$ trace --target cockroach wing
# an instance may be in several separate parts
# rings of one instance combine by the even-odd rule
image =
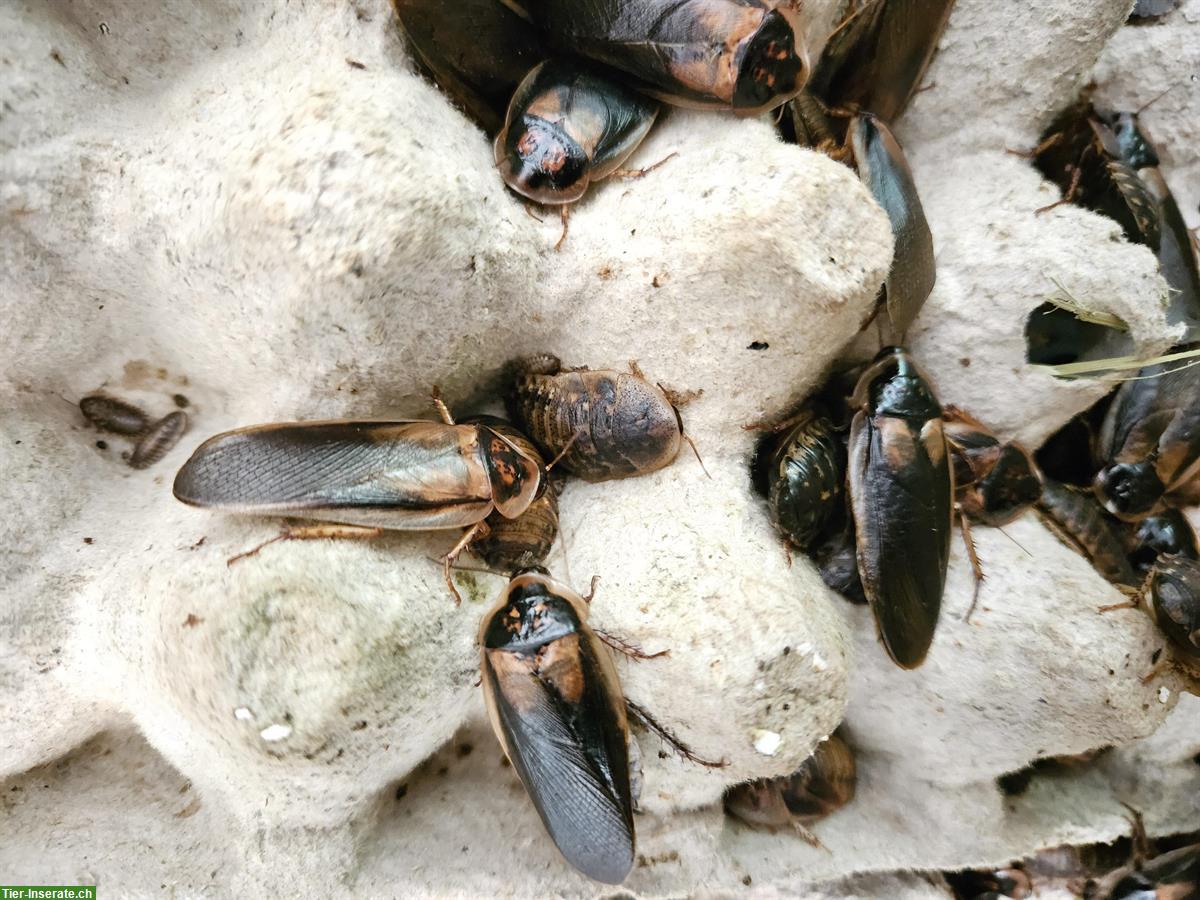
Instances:
[[[870,111],[892,124],[900,117],[919,88],[956,0],[870,0],[862,6],[831,36],[810,82],[809,89],[831,107]]]
[[[203,443],[175,476],[174,495],[187,504],[241,513],[296,516],[326,521],[405,530],[453,528],[480,522],[492,509],[490,485],[475,426],[449,426],[435,422],[324,421],[260,426],[220,434]]]
[[[891,416],[869,417],[860,410],[851,426],[849,480],[857,537],[857,554],[862,582],[887,652],[900,667],[915,668],[924,661],[937,625],[948,560],[951,529],[953,482],[940,419],[928,420],[922,424]]]
[[[568,862],[592,879],[614,885],[624,880],[633,865],[635,844],[623,703],[619,690],[614,698],[598,654],[608,652],[585,639],[575,645],[577,667],[566,684],[556,684],[534,671],[534,658],[499,650],[485,650],[484,678],[490,704],[503,745],[535,805],[550,836]],[[574,637],[560,640],[574,644]]]
[[[889,218],[895,240],[894,256],[886,282],[886,309],[895,343],[903,343],[904,333],[917,316],[935,284],[936,276],[933,241],[911,171],[901,146],[881,119],[870,115],[859,115],[851,122],[850,135],[860,177]]]

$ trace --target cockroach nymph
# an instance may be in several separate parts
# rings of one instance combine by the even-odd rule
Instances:
[[[151,419],[144,411],[133,405],[102,394],[93,394],[80,399],[79,408],[85,418],[99,429],[112,433],[133,436],[142,435],[150,426]]]
[[[168,414],[158,421],[141,437],[131,453],[128,462],[131,468],[144,469],[163,458],[178,442],[188,428],[188,415],[181,410],[177,410]]]
[[[508,399],[511,413],[548,458],[556,461],[566,471],[585,480],[594,482],[651,473],[673,463],[685,438],[680,415],[664,389],[649,382],[635,365],[627,372],[581,368],[564,369],[556,357],[545,355],[518,362],[514,387]]]

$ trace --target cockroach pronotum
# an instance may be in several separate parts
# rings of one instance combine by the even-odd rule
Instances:
[[[319,421],[254,426],[220,434],[204,442],[180,470],[173,485],[176,498],[191,505],[247,514],[293,516],[357,527],[297,529],[286,531],[274,540],[332,537],[365,537],[386,530],[435,530],[465,527],[468,531],[443,559],[444,577],[457,602],[460,598],[450,578],[450,564],[482,529],[481,524],[494,509],[511,519],[525,512],[544,487],[542,458],[528,440],[503,420],[483,416],[470,423],[455,424],[443,404],[437,403],[445,421]]]
[[[137,469],[144,469],[163,458],[178,442],[188,428],[188,415],[180,409],[166,415],[147,430],[137,443],[129,457],[128,462],[131,467]]]
[[[610,652],[587,624],[588,606],[583,598],[539,569],[515,575],[484,619],[479,633],[483,690],[494,731],[536,807],[546,829],[567,861],[588,877],[611,885],[622,882],[633,866],[635,843],[628,746],[629,736],[624,698]]]
[[[1128,560],[1120,538],[1101,507],[1091,494],[1045,478],[1042,495],[1035,507],[1041,519],[1059,539],[1088,559],[1100,574],[1115,585],[1131,588],[1136,587],[1139,580]]]
[[[151,420],[145,412],[133,405],[101,394],[94,394],[82,398],[79,403],[80,411],[88,421],[103,431],[122,435],[135,436],[143,434],[150,426]]]
[[[793,827],[808,843],[819,844],[807,827],[847,805],[854,797],[856,786],[856,764],[853,752],[844,739],[836,732],[817,746],[813,754],[791,775],[768,779],[761,779],[733,787],[726,792],[724,802],[726,813],[751,826],[771,830]]]
[[[536,24],[543,26],[557,46],[619,69],[636,88],[673,105],[731,109],[740,115],[754,115],[773,108],[797,93],[808,78],[808,63],[797,12],[791,4],[771,0],[639,0],[529,0],[528,7]]]
[[[1159,558],[1165,556],[1181,556],[1193,559],[1200,559],[1195,532],[1185,516],[1177,509],[1170,508],[1157,515],[1147,517],[1138,522],[1127,525],[1129,560],[1138,572],[1144,574],[1150,571]]]
[[[929,383],[906,351],[895,346],[883,349],[860,378],[851,403],[856,410],[849,441],[849,489],[855,524],[859,570],[863,589],[873,611],[885,649],[901,668],[915,668],[924,661],[937,627],[947,568],[953,516],[953,474],[943,427],[942,410]]]
[[[956,499],[962,512],[971,522],[998,528],[1013,521],[1036,503],[1042,492],[1042,481],[1037,467],[1030,453],[1015,442],[1004,442],[975,418],[961,409],[948,405],[943,410],[944,429],[954,468]]]
[[[544,355],[518,362],[516,382],[508,399],[512,416],[550,459],[559,460],[563,469],[585,480],[595,482],[650,473],[673,463],[685,438],[681,418],[671,399],[662,388],[650,383],[634,365],[629,373],[610,370],[564,369],[556,357]]]
[[[1184,362],[1160,363],[1140,370],[1137,378],[1124,382],[1118,389],[1103,421],[1098,450],[1104,465],[1095,478],[1095,492],[1108,511],[1123,519],[1134,520],[1161,510],[1168,499],[1178,500],[1180,506],[1196,502],[1200,484],[1200,367]]]
[[[569,59],[550,59],[531,70],[513,95],[503,127],[494,141],[494,156],[501,176],[514,191],[536,202],[551,205],[569,204],[581,198],[590,184],[616,173],[645,137],[658,115],[658,104],[627,87],[597,67]]]

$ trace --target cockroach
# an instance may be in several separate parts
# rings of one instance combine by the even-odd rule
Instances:
[[[971,870],[946,873],[946,878],[954,892],[954,896],[963,900],[1005,900],[1009,898],[1024,900],[1032,895],[1033,884],[1028,874],[1022,869],[1015,866],[991,871]]]
[[[1042,489],[1041,478],[1034,460],[1027,450],[1016,442],[1003,442],[983,424],[963,410],[948,405],[943,409],[944,430],[951,452],[957,501],[961,510],[972,522],[998,528],[1013,521],[1040,499]]]
[[[1063,191],[1061,203],[1072,202],[1107,216],[1120,224],[1128,240],[1148,246],[1157,253],[1162,242],[1158,201],[1123,154],[1122,144],[1109,126],[1097,114],[1086,97],[1062,113],[1051,125],[1032,155],[1037,168]]]
[[[548,480],[548,488],[517,518],[507,518],[496,510],[484,520],[488,530],[472,542],[471,550],[491,568],[509,573],[541,565],[545,561],[559,532],[558,496],[562,488],[562,480],[553,478]]]
[[[1120,537],[1093,496],[1086,492],[1066,486],[1048,478],[1043,481],[1042,495],[1035,508],[1043,522],[1064,543],[1088,559],[1100,574],[1115,585],[1131,588],[1138,586],[1139,580],[1128,560]]]
[[[482,682],[492,727],[536,807],[546,829],[566,860],[589,878],[609,884],[620,884],[632,868],[635,846],[626,709],[622,691],[610,653],[587,624],[587,601],[537,568],[514,576],[482,622],[480,632]]]
[[[844,438],[838,436],[831,418],[819,404],[801,411],[798,421],[775,441],[773,446],[763,457],[764,479],[769,512],[773,523],[788,544],[803,552],[808,552],[828,531],[832,522],[844,505],[844,488],[846,468],[846,451]]]
[[[1195,532],[1184,515],[1177,509],[1170,508],[1157,515],[1149,516],[1136,523],[1128,525],[1126,529],[1129,539],[1128,549],[1130,562],[1139,573],[1144,574],[1150,571],[1161,556],[1181,556],[1191,559],[1200,559]]]
[[[831,35],[812,76],[808,89],[828,106],[857,111],[867,111],[889,123],[896,123],[919,88],[954,6],[954,0],[870,0],[859,6]]]
[[[761,779],[733,787],[725,793],[724,804],[726,813],[753,827],[772,830],[791,827],[810,843],[820,844],[806,828],[846,805],[854,798],[856,786],[856,764],[853,752],[844,739],[835,732],[817,746],[813,754],[791,775],[770,779]]]
[[[152,426],[138,441],[128,459],[128,464],[135,469],[145,469],[161,459],[176,445],[187,429],[188,425],[188,415],[180,409],[166,415]]]
[[[511,415],[544,453],[570,473],[591,482],[648,474],[673,463],[685,438],[681,417],[665,390],[647,381],[635,364],[628,373],[611,370],[564,369],[557,357],[542,355],[517,363],[515,383],[508,400]]]
[[[495,138],[494,153],[498,170],[510,188],[533,201],[549,205],[569,204],[581,198],[590,184],[617,172],[647,134],[660,110],[658,104],[627,87],[596,67],[570,59],[550,59],[531,70],[513,95],[502,131]]]
[[[808,77],[809,67],[795,4],[766,0],[532,0],[527,5],[534,19],[564,51],[582,55],[620,70],[634,87],[665,102],[680,106],[727,108],[740,115],[755,115],[773,108],[798,93]]]
[[[1167,556],[1158,561],[1149,577],[1145,599],[1152,616],[1159,628],[1172,644],[1178,661],[1189,671],[1200,673],[1200,561],[1182,556]]]
[[[439,0],[393,0],[393,5],[417,59],[435,81],[490,135],[498,133],[504,123],[506,109],[515,90],[532,68],[546,58],[542,37],[535,27],[503,0],[456,0],[452,4]]]
[[[940,406],[932,388],[910,355],[900,347],[885,347],[860,377],[851,402],[856,410],[849,440],[849,489],[855,525],[859,571],[865,593],[873,611],[883,644],[893,661],[904,668],[915,668],[923,662],[936,630],[945,580],[952,527],[954,484]]]
[[[436,530],[463,527],[469,529],[443,559],[444,579],[458,602],[459,596],[450,578],[450,564],[482,529],[482,523],[494,509],[511,519],[525,512],[544,487],[542,458],[527,438],[503,420],[485,417],[455,425],[446,407],[437,401],[444,422],[416,420],[378,421],[333,420],[252,426],[217,435],[200,445],[176,476],[173,493],[182,503],[245,514],[294,516],[358,528],[319,527],[286,531],[274,540],[375,535],[384,530]]]
[[[1124,382],[1117,391],[1105,417],[1100,433],[1099,454],[1104,463],[1093,484],[1098,497],[1111,514],[1130,521],[1162,510],[1169,499],[1184,505],[1196,502],[1200,476],[1200,368],[1185,361],[1155,364],[1139,370],[1138,377]]]
[[[79,403],[80,411],[87,420],[99,429],[112,433],[133,436],[142,435],[150,426],[150,418],[144,411],[128,403],[100,394],[94,394],[82,398]]]

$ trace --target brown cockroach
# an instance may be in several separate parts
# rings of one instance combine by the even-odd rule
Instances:
[[[1139,580],[1127,558],[1122,541],[1100,505],[1091,494],[1059,483],[1051,479],[1044,479],[1042,495],[1035,507],[1044,524],[1064,543],[1088,559],[1100,574],[1115,585],[1130,588],[1137,587]]]
[[[508,573],[527,569],[544,563],[559,532],[558,497],[563,485],[562,479],[550,478],[547,489],[517,518],[507,518],[496,510],[485,519],[486,532],[475,538],[470,546],[471,551],[493,569]]]
[[[630,372],[581,368],[564,369],[557,357],[546,354],[524,360],[516,365],[517,378],[508,400],[511,414],[549,458],[559,461],[566,471],[590,482],[648,474],[672,463],[678,454],[682,441],[686,439],[678,410],[664,389],[649,382],[633,363]]]
[[[545,487],[542,459],[528,439],[504,420],[484,416],[456,425],[445,405],[435,398],[443,422],[415,420],[377,421],[336,420],[254,426],[220,434],[204,442],[180,470],[173,485],[176,498],[191,505],[245,514],[295,516],[341,525],[286,530],[267,544],[278,540],[335,537],[369,537],[387,530],[436,530],[463,527],[469,529],[443,559],[443,574],[457,603],[461,599],[449,575],[452,562],[479,532],[494,509],[510,519],[523,514]]]

